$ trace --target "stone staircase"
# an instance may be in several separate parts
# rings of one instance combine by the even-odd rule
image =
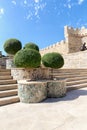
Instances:
[[[51,71],[51,77],[56,80],[57,79],[65,79],[66,81],[67,92],[68,91],[73,90],[85,87],[87,87],[87,69],[54,69],[52,70]]]
[[[17,89],[17,82],[15,79],[14,81],[11,75],[11,71],[7,69],[0,69],[0,106],[8,104],[14,103],[19,101],[19,99],[17,95],[18,94]]]

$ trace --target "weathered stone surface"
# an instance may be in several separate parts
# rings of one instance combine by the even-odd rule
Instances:
[[[13,58],[10,58],[6,60],[6,69],[10,69],[14,67],[15,67],[13,60]]]
[[[70,54],[63,55],[64,59],[64,63],[65,61],[63,68],[71,68],[75,69],[80,68],[87,68],[87,49],[86,51],[82,51],[74,53],[70,53]]]
[[[47,87],[46,89],[47,83],[45,82],[36,81],[26,82],[26,80],[22,80],[24,81],[19,81],[18,84],[18,96],[20,97],[20,101],[26,103],[36,103],[40,102],[45,99],[46,99],[47,95]]]
[[[21,102],[26,103],[36,103],[40,102],[48,97],[62,97],[66,95],[65,80],[56,81],[52,80],[36,81],[31,81],[27,82],[26,80],[22,80],[18,81],[18,95],[20,99]]]
[[[50,77],[50,73],[49,68],[35,68],[31,69],[21,68],[12,68],[11,71],[11,75],[12,75],[14,79],[18,80],[27,79],[33,79],[38,80],[41,79],[39,80],[44,79],[49,79]]]
[[[47,84],[47,96],[50,97],[60,97],[65,96],[66,92],[66,88],[65,87],[66,85],[65,80],[61,80],[57,81],[59,80],[55,81],[51,80],[53,81],[48,81]]]
[[[1,58],[0,59],[0,68],[5,68],[6,66],[6,59],[8,58],[3,57]]]

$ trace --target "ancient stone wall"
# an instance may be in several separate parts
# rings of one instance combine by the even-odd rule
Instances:
[[[78,52],[72,53],[68,53],[70,54],[63,55],[64,60],[64,64],[63,69],[66,69],[64,68],[68,69],[72,68],[73,69],[83,68],[87,68],[87,50],[85,51]]]
[[[87,29],[83,27],[80,29],[77,28],[75,29],[71,27],[65,26],[64,29],[64,34],[65,40],[63,40],[52,45],[45,48],[41,50],[40,51],[41,55],[44,55],[45,53],[52,52],[58,52],[62,54],[72,53],[80,51],[80,49],[83,43],[86,42],[87,44]]]
[[[50,46],[45,48],[41,50],[40,51],[41,55],[44,55],[45,53],[52,52],[60,52],[62,54],[67,54],[68,52],[68,43],[65,41],[63,40],[59,42]]]

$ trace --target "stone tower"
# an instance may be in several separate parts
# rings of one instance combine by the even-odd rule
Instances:
[[[75,29],[71,27],[65,26],[64,28],[64,32],[66,41],[68,44],[68,53],[71,53],[80,51],[81,46],[85,41],[87,44],[87,29],[84,27],[83,27],[80,29],[77,28]]]
[[[87,44],[87,29],[84,27],[80,28],[82,29],[75,28],[77,29],[71,28],[73,27],[64,26],[64,34],[65,40],[63,40],[52,45],[45,48],[41,50],[40,51],[41,55],[44,55],[45,53],[52,52],[58,52],[62,54],[65,54],[72,53],[80,51],[80,49],[83,43],[86,42]]]

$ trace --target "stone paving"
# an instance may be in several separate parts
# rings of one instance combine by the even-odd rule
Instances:
[[[5,106],[0,107],[0,130],[87,130],[87,88],[83,88],[83,89],[76,90],[69,92],[68,92],[66,96],[62,98],[49,98],[46,100],[40,103],[32,104],[17,103]]]

